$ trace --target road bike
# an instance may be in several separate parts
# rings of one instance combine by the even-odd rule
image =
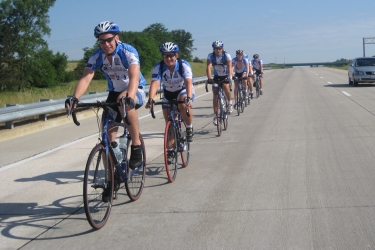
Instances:
[[[121,183],[125,183],[125,188],[128,196],[133,202],[140,197],[144,187],[146,174],[146,154],[145,145],[141,134],[138,135],[141,142],[142,156],[142,161],[141,165],[134,169],[129,168],[130,151],[130,147],[132,139],[124,123],[120,123],[113,121],[117,113],[112,109],[120,104],[116,103],[107,103],[97,102],[95,103],[78,103],[76,107],[90,107],[95,111],[97,118],[100,137],[98,139],[99,141],[91,151],[88,157],[84,174],[83,193],[84,208],[87,220],[93,229],[100,229],[105,225],[110,215],[113,199],[117,199],[117,191],[121,188]],[[126,147],[122,149],[122,158],[118,160],[108,138],[108,128],[111,126],[118,126],[124,128],[124,132],[120,138],[127,139]],[[79,127],[80,123],[77,119],[75,111],[68,110],[68,117],[71,112],[75,124]],[[125,122],[130,125],[126,114],[125,105],[121,105],[123,106]],[[108,199],[103,196],[104,191],[109,193]],[[100,122],[99,112],[101,108],[103,112]],[[71,101],[70,107],[73,106]]]
[[[187,139],[186,126],[185,122],[182,119],[182,117],[178,108],[178,104],[186,102],[173,99],[168,101],[154,102],[152,106],[150,111],[153,118],[155,119],[154,106],[157,105],[168,105],[170,109],[168,120],[166,123],[164,137],[164,161],[167,175],[169,182],[173,182],[176,179],[178,162],[178,155],[180,155],[183,167],[187,167],[189,163],[190,157],[190,143]],[[186,110],[186,114],[190,116],[188,107]]]
[[[220,136],[224,126],[224,130],[227,130],[228,126],[228,125],[229,103],[222,87],[224,83],[225,84],[229,84],[229,80],[219,80],[219,78],[216,82],[212,79],[211,79],[206,82],[206,92],[208,92],[208,89],[207,84],[213,84],[217,86],[218,86],[217,102],[217,106],[218,108],[215,114],[216,118],[216,124],[217,128],[218,136]]]
[[[243,113],[245,106],[247,106],[246,97],[246,91],[243,87],[242,82],[243,80],[247,80],[247,77],[243,77],[237,78],[239,77],[234,77],[234,80],[238,82],[237,87],[237,93],[235,93],[236,107],[237,113],[239,117],[240,113]]]
[[[255,80],[253,84],[253,87],[255,87],[256,93],[256,98],[258,98],[260,94],[260,82],[259,77],[260,73],[256,72],[255,75]]]

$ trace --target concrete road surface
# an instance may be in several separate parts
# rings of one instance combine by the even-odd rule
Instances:
[[[1,142],[0,148],[0,180],[2,191],[0,195],[1,233],[1,249],[223,249],[375,249],[375,104],[375,85],[365,84],[354,87],[348,85],[346,71],[323,68],[297,68],[266,71],[264,77],[264,95],[251,101],[251,105],[238,117],[234,112],[229,119],[229,128],[219,138],[213,125],[212,93],[206,93],[203,87],[197,87],[197,98],[194,103],[194,122],[195,136],[192,144],[190,165],[186,168],[179,168],[175,183],[168,183],[163,165],[162,149],[164,125],[161,112],[154,121],[143,107],[140,111],[140,127],[145,139],[147,154],[147,176],[145,188],[139,201],[131,202],[123,188],[114,204],[109,220],[103,229],[96,231],[92,230],[86,219],[82,205],[82,185],[83,171],[88,154],[97,141],[96,118],[82,119],[80,128],[71,123]]]

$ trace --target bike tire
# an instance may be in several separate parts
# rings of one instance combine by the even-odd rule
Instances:
[[[249,86],[247,86],[247,91],[248,95],[247,98],[248,96],[247,101],[248,106],[250,106],[251,100],[250,102],[251,96],[251,91]]]
[[[164,136],[164,160],[167,176],[169,182],[173,182],[176,178],[177,172],[177,163],[178,159],[177,156],[178,152],[177,147],[177,137],[176,130],[175,130],[173,122],[169,120],[166,125]],[[169,164],[168,159],[168,151],[170,151],[172,155],[171,159],[170,157],[171,162]],[[171,144],[168,143],[170,140],[173,141]]]
[[[221,136],[222,130],[222,115],[221,117],[222,111],[222,106],[220,102],[220,100],[221,99],[217,98],[217,106],[218,108],[216,113],[217,121],[217,128],[218,136]]]
[[[105,148],[102,144],[98,144],[91,151],[87,161],[84,175],[83,190],[83,200],[86,217],[92,228],[97,230],[103,227],[107,222],[111,212],[114,189],[114,181],[108,181],[110,180],[114,180],[114,171],[113,173],[114,166],[112,158],[110,154],[108,156],[108,164],[107,168]],[[108,202],[104,202],[102,197],[103,191],[106,185],[108,186],[110,194]]]
[[[245,105],[245,101],[242,89],[241,91],[240,94],[240,106],[241,110],[240,110],[242,114],[244,111]]]
[[[240,99],[241,93],[240,95],[241,90],[238,88],[237,87],[237,92],[236,97],[237,95],[236,101],[237,99],[236,108],[238,116],[240,115]]]
[[[259,80],[257,80],[256,83],[256,98],[259,98],[260,92]]]
[[[224,104],[222,117],[223,121],[223,129],[226,130],[227,130],[228,126],[228,111],[229,113],[228,106],[228,102],[226,96],[224,96]]]
[[[128,197],[133,201],[135,201],[139,199],[142,193],[145,184],[146,172],[146,151],[144,142],[143,138],[141,134],[139,134],[139,138],[141,142],[142,154],[142,164],[137,168],[133,170],[129,167],[129,162],[132,142],[131,138],[128,139],[127,143],[127,147],[126,166],[127,164],[126,173],[125,188],[127,192]]]
[[[181,147],[179,151],[180,151],[181,161],[182,161],[182,165],[185,169],[188,166],[190,158],[190,142],[187,141],[186,136],[186,125],[184,122],[180,121],[179,120],[179,124],[181,129],[181,134],[180,143],[182,144],[177,146]]]

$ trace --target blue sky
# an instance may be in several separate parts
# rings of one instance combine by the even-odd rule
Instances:
[[[212,50],[211,45],[214,40],[222,40],[226,51],[233,55],[237,49],[242,49],[250,55],[258,53],[265,63],[330,62],[341,58],[350,59],[363,55],[363,37],[375,37],[375,0],[339,0],[318,0],[312,1],[306,0],[264,0],[260,1],[240,0],[235,1],[209,0],[170,1],[164,0],[139,0],[135,1],[123,0],[100,1],[96,0],[57,0],[55,4],[49,11],[51,33],[50,37],[46,37],[50,49],[56,52],[66,53],[69,60],[77,60],[83,57],[83,47],[91,47],[96,42],[93,33],[93,29],[99,22],[108,20],[117,23],[122,31],[141,31],[153,23],[162,23],[168,30],[183,29],[191,33],[194,40],[195,50],[192,55],[204,59]],[[366,56],[375,56],[375,44],[367,44],[366,49]]]

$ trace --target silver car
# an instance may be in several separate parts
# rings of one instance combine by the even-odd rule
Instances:
[[[348,70],[348,74],[349,84],[354,86],[358,86],[358,83],[371,83],[375,82],[375,57],[358,57],[360,58],[355,58],[352,63],[349,67]]]

